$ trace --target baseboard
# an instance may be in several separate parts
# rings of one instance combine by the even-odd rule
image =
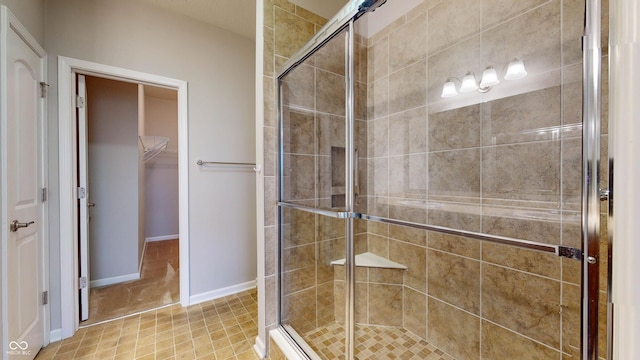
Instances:
[[[178,239],[180,235],[176,234],[174,235],[167,235],[163,236],[147,237],[145,240],[145,242],[154,242],[158,241],[171,240]]]
[[[190,296],[190,305],[194,305],[211,300],[234,294],[251,289],[256,287],[256,281],[255,280],[235,285],[228,287],[207,292]]]
[[[253,347],[254,350],[259,357],[261,359],[265,359],[266,355],[266,347],[264,342],[258,335],[255,340],[255,343]]]
[[[90,280],[90,287],[97,287],[110,285],[119,283],[132,280],[136,280],[140,279],[140,272],[136,272],[138,273],[133,273],[125,275],[108,278],[95,280]]]
[[[57,342],[62,340],[62,330],[61,328],[59,329],[55,329],[50,331],[49,342],[52,343]]]

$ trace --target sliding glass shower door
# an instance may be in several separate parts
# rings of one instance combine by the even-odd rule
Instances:
[[[600,62],[607,63],[596,47],[583,54],[581,41],[585,15],[591,22],[600,9],[596,2],[558,0],[522,2],[508,8],[493,0],[406,1],[352,1],[303,50],[286,64],[279,76],[280,125],[279,179],[280,293],[279,322],[308,357],[324,359],[594,359],[606,356],[607,208],[606,204],[607,168],[598,173],[597,162],[606,163],[607,123],[596,117],[607,108],[600,109],[594,87],[606,95],[606,83],[600,88]],[[599,37],[588,30],[586,39]]]

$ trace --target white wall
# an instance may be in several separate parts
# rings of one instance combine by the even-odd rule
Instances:
[[[150,238],[164,237],[175,235],[179,233],[178,214],[178,167],[177,146],[178,132],[177,119],[178,115],[177,92],[173,91],[165,98],[153,96],[153,92],[148,91],[145,100],[145,108],[146,116],[145,135],[169,137],[169,141],[166,152],[160,154],[152,160],[146,163],[146,176],[145,180],[146,196],[146,222],[145,237]]]
[[[89,243],[90,257],[90,281],[96,281],[138,273],[138,86],[135,84],[87,76],[88,140],[89,170],[88,199],[97,205],[90,209]]]
[[[61,55],[188,81],[189,105],[189,169],[190,295],[202,294],[253,280],[256,276],[255,209],[255,177],[246,172],[213,171],[199,168],[195,163],[196,159],[230,161],[253,161],[255,156],[254,129],[254,41],[217,28],[146,5],[124,0],[46,0],[46,30],[45,47],[49,54],[49,78],[52,85],[49,100],[49,138],[51,209],[55,209],[58,203],[57,184],[58,177],[57,60],[56,56]],[[60,328],[60,290],[56,286],[59,282],[59,234],[57,214],[52,214],[51,249],[51,320],[53,329]]]

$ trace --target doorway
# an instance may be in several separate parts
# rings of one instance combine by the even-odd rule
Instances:
[[[179,251],[177,90],[88,75],[77,74],[78,164],[77,170],[80,195],[78,201],[80,287],[80,315],[81,327],[179,302]]]
[[[75,79],[77,74],[87,75],[100,78],[169,89],[177,92],[177,151],[178,185],[179,263],[180,303],[184,306],[189,305],[189,286],[188,245],[189,241],[188,222],[187,105],[187,85],[184,81],[65,57],[58,57],[59,120],[60,182],[61,287],[62,299],[62,337],[65,338],[73,335],[80,325],[79,316],[81,304],[77,295],[80,288],[78,278],[80,267],[77,255],[79,250],[78,241],[78,181],[77,160],[78,146],[76,137],[77,129],[75,118],[76,102],[76,84]]]

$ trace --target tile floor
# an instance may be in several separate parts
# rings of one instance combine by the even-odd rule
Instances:
[[[71,338],[52,344],[41,350],[35,359],[46,360],[71,359],[75,360],[94,359],[164,359],[259,360],[253,349],[257,332],[257,293],[255,289],[184,308],[178,304],[112,321],[87,327],[81,329]]]
[[[419,360],[453,360],[455,359],[403,328],[388,326],[356,325],[356,345],[355,354],[357,359],[397,359],[408,360],[412,359]],[[320,328],[306,334],[304,338],[313,349],[324,359],[344,359],[344,327],[336,322]]]
[[[91,288],[90,295],[89,319],[80,325],[83,326],[97,323],[103,321],[179,302],[179,243],[178,239],[146,243],[141,276],[141,279],[103,287]]]

